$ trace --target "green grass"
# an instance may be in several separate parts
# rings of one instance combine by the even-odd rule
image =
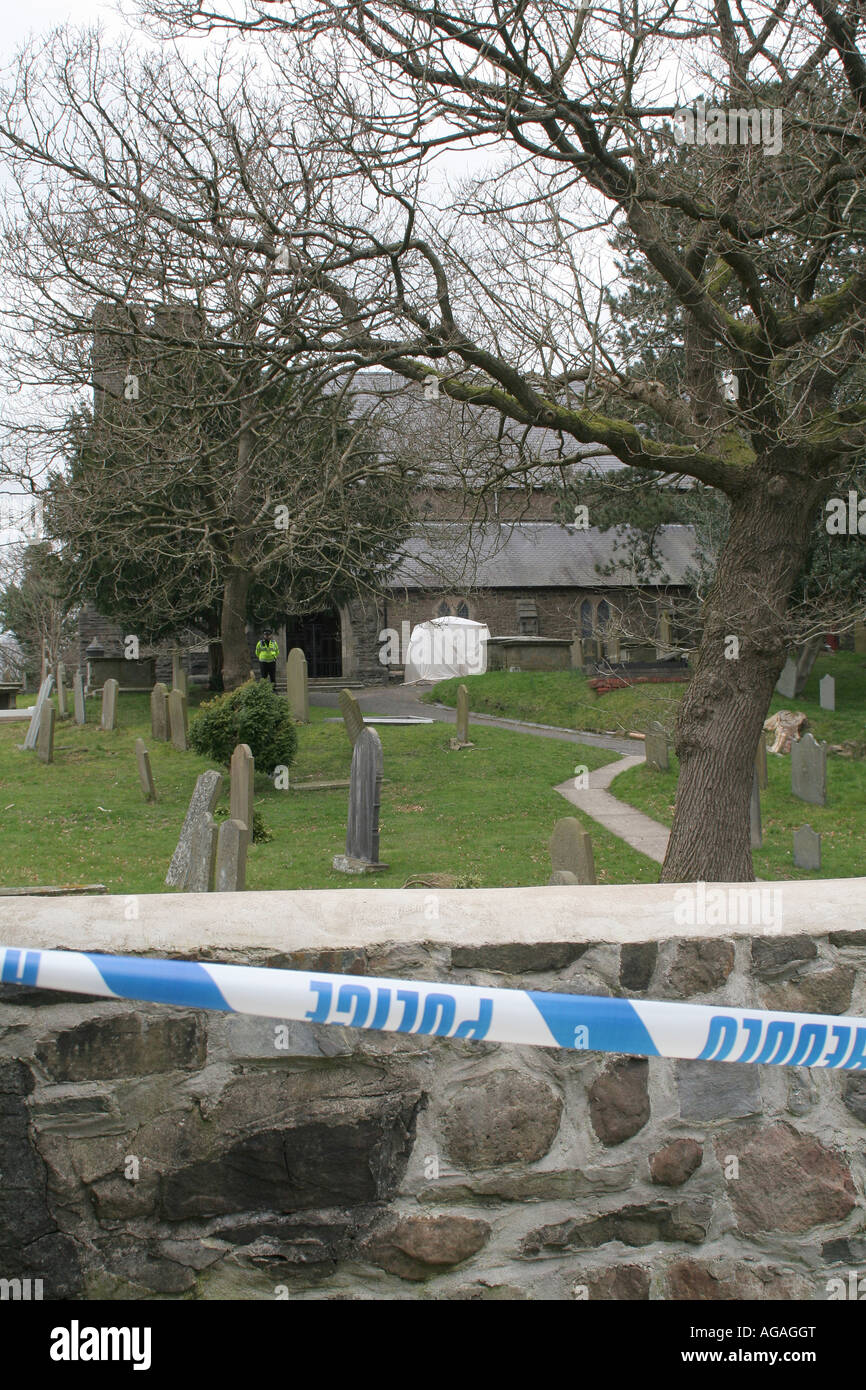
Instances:
[[[768,755],[768,789],[761,793],[763,847],[752,852],[756,876],[767,880],[858,877],[866,873],[866,762],[829,758],[827,804],[822,807],[800,801],[791,794],[790,755]],[[609,790],[616,796],[664,824],[671,825],[678,773],[677,757],[671,755],[671,767],[667,773],[655,772],[641,764],[616,776]],[[822,836],[822,867],[818,874],[793,866],[792,832],[806,823]]]
[[[548,839],[557,818],[579,814],[551,788],[571,776],[577,763],[595,769],[613,758],[607,751],[481,727],[473,728],[474,749],[450,752],[448,726],[380,726],[387,782],[382,793],[380,852],[389,870],[362,880],[333,871],[330,861],[345,848],[347,791],[299,792],[277,790],[265,776],[256,777],[256,804],[274,838],[250,849],[247,884],[250,889],[400,887],[411,874],[438,872],[477,879],[481,886],[542,885],[549,877]],[[208,759],[150,739],[148,695],[126,694],[119,696],[119,726],[113,734],[98,731],[98,701],[88,701],[88,723],[79,729],[71,720],[56,723],[54,764],[44,766],[34,753],[19,752],[26,724],[0,724],[0,814],[3,830],[2,884],[16,886],[103,882],[111,893],[165,892],[164,877],[197,775],[213,764]],[[331,711],[314,708],[310,725],[299,728],[299,753],[291,778],[348,778],[352,752],[341,722],[325,723]],[[578,816],[593,834],[598,882],[652,882],[658,878],[658,867],[583,816]],[[141,796],[133,748],[140,735],[149,749],[159,802],[148,806]]]
[[[550,725],[574,730],[624,733],[645,728],[648,722],[656,719],[672,729],[685,684],[638,685],[599,696],[589,688],[587,680],[580,672],[567,671],[544,673],[499,671],[440,682],[423,698],[454,707],[458,685],[466,683],[471,711]],[[793,707],[807,714],[815,737],[835,744],[850,739],[866,740],[866,659],[852,653],[824,653],[816,662],[802,697],[790,701],[774,695],[769,712]],[[820,710],[818,682],[827,672],[836,678],[836,712]]]

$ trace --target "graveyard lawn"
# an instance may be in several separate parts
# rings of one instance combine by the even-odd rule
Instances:
[[[573,775],[576,764],[597,768],[615,757],[604,750],[476,726],[469,729],[475,746],[458,752],[449,751],[450,725],[426,726],[378,726],[385,754],[379,849],[388,869],[361,879],[334,871],[331,859],[345,849],[348,791],[279,791],[268,777],[256,775],[254,804],[274,838],[249,848],[246,886],[252,890],[399,887],[412,875],[446,873],[473,887],[546,884],[551,873],[548,842],[556,820],[575,814],[592,834],[597,878],[600,883],[655,882],[659,867],[573,809],[551,788]],[[214,763],[192,752],[182,752],[151,737],[149,693],[119,694],[116,731],[99,730],[99,699],[88,700],[86,725],[57,720],[53,764],[44,766],[35,754],[18,751],[26,725],[0,724],[0,813],[3,829],[2,885],[11,887],[102,882],[114,894],[169,893],[164,881],[197,776]],[[348,779],[352,750],[342,722],[325,722],[331,711],[313,708],[309,725],[299,727],[299,756],[291,772],[292,781]],[[158,801],[148,804],[142,796],[134,743],[140,736],[148,749]],[[229,805],[227,769],[217,812]],[[190,721],[203,695],[190,691]]]
[[[761,793],[762,848],[752,850],[754,872],[760,880],[861,877],[866,861],[866,761],[831,757],[827,761],[827,805],[821,806],[802,801],[791,794],[791,756],[767,754],[768,788]],[[678,771],[677,759],[672,753],[668,772],[653,771],[643,763],[618,775],[610,786],[612,794],[668,826],[672,821]],[[821,836],[821,871],[814,872],[793,866],[793,832],[807,824]]]
[[[436,684],[422,699],[455,708],[459,684],[467,685],[471,712],[551,725],[572,730],[622,734],[642,730],[655,719],[672,731],[678,706],[686,688],[686,683],[641,684],[599,695],[589,687],[587,679],[579,671],[541,672],[497,672],[454,678]],[[803,694],[794,701],[774,695],[767,715],[782,709],[796,709],[807,714],[813,736],[832,744],[852,740],[866,743],[866,658],[850,652],[824,653],[817,658]],[[835,712],[820,709],[818,682],[826,673],[835,677]]]

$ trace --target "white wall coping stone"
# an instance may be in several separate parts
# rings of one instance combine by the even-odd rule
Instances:
[[[531,887],[467,890],[416,889],[408,890],[366,889],[189,894],[98,895],[63,898],[0,898],[0,945],[44,949],[70,949],[119,954],[169,953],[194,958],[203,951],[242,958],[246,952],[375,947],[384,943],[462,945],[551,942],[643,942],[685,938],[821,935],[837,931],[866,931],[866,877],[765,883],[706,885],[707,895],[714,889],[781,894],[781,915],[777,926],[750,925],[749,917],[714,925],[681,923],[684,890],[700,891],[694,885],[670,884]],[[429,920],[434,899],[439,919]]]

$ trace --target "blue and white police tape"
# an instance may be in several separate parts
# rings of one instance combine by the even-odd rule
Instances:
[[[648,1056],[866,1070],[866,1019],[553,993],[159,959],[0,947],[0,981],[8,984],[317,1023],[454,1038]]]

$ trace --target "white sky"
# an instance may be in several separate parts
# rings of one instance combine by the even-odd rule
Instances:
[[[27,38],[66,24],[85,26],[102,21],[109,28],[123,28],[114,0],[0,0],[0,53],[4,65]]]

